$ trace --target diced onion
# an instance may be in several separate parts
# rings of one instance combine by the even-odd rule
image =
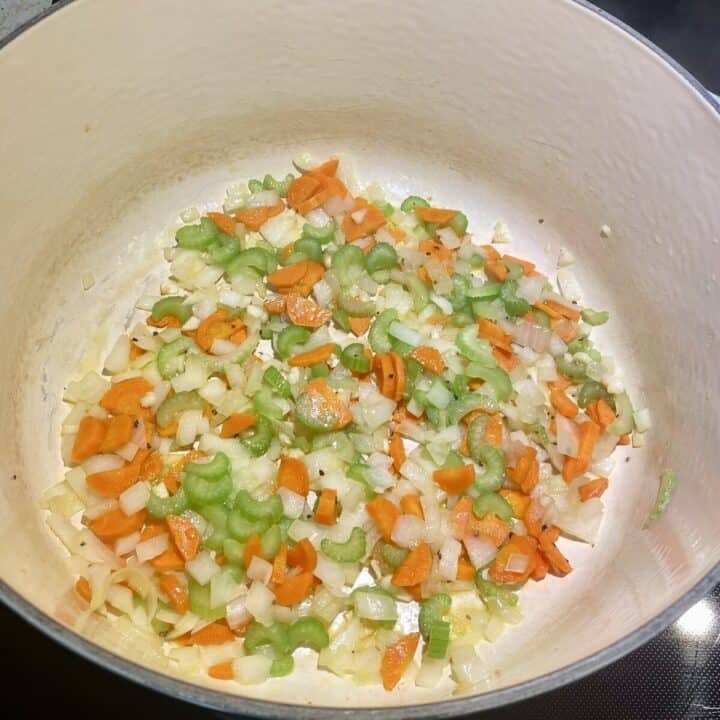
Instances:
[[[261,582],[254,580],[251,585],[246,598],[246,607],[248,612],[261,624],[268,625],[273,621],[272,608],[275,597],[273,593]]]
[[[542,275],[538,275],[529,277],[524,275],[518,279],[518,290],[517,295],[525,300],[532,305],[536,304],[540,299],[546,280]]]
[[[406,515],[404,514],[399,516],[394,525],[391,536],[392,541],[401,547],[408,548],[414,547],[420,543],[424,537],[425,533],[425,523],[423,519],[413,515]]]
[[[147,484],[143,482],[137,482],[122,493],[119,497],[119,504],[122,511],[128,516],[132,515],[146,507],[150,496],[150,490]]]
[[[477,655],[473,645],[460,645],[452,648],[450,656],[453,675],[457,681],[462,686],[475,685],[487,676],[488,671],[481,659]]]
[[[643,409],[636,411],[633,415],[633,419],[636,431],[640,433],[644,433],[651,429],[652,423],[650,412],[648,409]]]
[[[416,347],[422,343],[422,335],[417,331],[397,321],[393,321],[388,328],[388,334],[393,337],[410,346]]]
[[[114,374],[122,372],[127,369],[130,359],[130,340],[128,336],[123,334],[119,336],[113,347],[107,357],[104,364],[105,368],[109,373]]]
[[[118,539],[115,544],[114,549],[116,555],[121,556],[127,555],[134,551],[140,539],[141,533],[138,531]]]
[[[415,678],[415,682],[416,686],[426,688],[433,688],[437,686],[443,677],[444,671],[447,665],[446,661],[442,659],[435,659],[424,656],[422,664]]]
[[[451,227],[445,227],[437,230],[436,235],[445,247],[451,250],[456,249],[461,246],[461,240]]]
[[[267,586],[273,571],[273,564],[258,556],[254,555],[246,571],[247,577],[251,580],[258,580]]]
[[[557,356],[562,355],[566,352],[567,348],[566,344],[559,336],[554,333],[551,333],[548,349],[552,356]]]
[[[578,303],[582,301],[582,290],[573,272],[566,267],[560,267],[557,272],[557,278],[558,286],[563,297],[567,301]]]
[[[470,562],[476,569],[480,569],[492,561],[495,557],[497,553],[497,549],[493,542],[487,537],[481,535],[477,537],[471,535],[463,539],[463,543],[465,546]]]
[[[169,535],[165,533],[151,538],[145,541],[138,543],[135,549],[136,556],[139,562],[142,563],[152,559],[162,554],[168,548],[169,542]]]
[[[446,580],[452,581],[456,579],[458,571],[458,563],[462,548],[460,542],[451,537],[446,537],[440,549],[438,568],[439,575]]]
[[[578,426],[573,420],[569,419],[558,413],[556,416],[557,438],[557,449],[560,454],[575,458],[579,455],[579,439]]]
[[[505,570],[508,572],[519,573],[523,573],[527,570],[530,560],[528,556],[524,554],[512,553],[508,558],[505,564]]]
[[[211,579],[215,575],[221,570],[220,566],[216,563],[208,551],[202,551],[192,560],[187,562],[185,566],[186,571],[201,585],[206,585]]]
[[[279,196],[277,192],[273,190],[264,190],[252,194],[249,198],[247,203],[249,207],[272,207],[277,205],[279,201]]]
[[[208,431],[209,427],[208,423],[201,410],[187,410],[180,415],[178,423],[178,429],[176,435],[177,443],[181,446],[186,446],[192,443],[198,435]]]
[[[245,587],[237,582],[230,571],[220,572],[213,576],[210,581],[210,607],[215,608],[226,605],[240,596],[245,594]]]
[[[303,512],[305,505],[305,498],[302,496],[285,487],[278,488],[278,492],[283,504],[283,512],[284,516],[293,519],[299,518]]]
[[[252,616],[247,608],[247,592],[245,589],[240,595],[227,604],[226,609],[226,620],[231,629],[235,629],[243,626],[251,620]]]
[[[116,450],[115,453],[117,455],[127,462],[131,462],[134,458],[136,454],[139,449],[139,445],[131,441]]]
[[[339,590],[345,585],[345,574],[341,565],[324,557],[323,555],[318,554],[316,566],[314,570],[314,575],[324,583],[328,588]]]
[[[358,592],[354,594],[355,601],[355,605],[358,617],[375,621],[380,621],[395,620],[397,617],[397,609],[393,598],[382,594],[370,592]]]
[[[214,405],[219,404],[227,390],[226,384],[219,377],[211,377],[208,381],[198,392],[201,397]]]
[[[551,333],[547,330],[538,325],[520,319],[515,325],[511,326],[511,333],[515,342],[519,345],[530,348],[536,352],[545,352],[548,348],[551,342]]]
[[[113,584],[108,589],[106,593],[106,600],[111,606],[124,613],[131,614],[134,606],[133,599],[133,593],[129,588],[118,584]]]
[[[236,682],[249,685],[263,683],[270,675],[270,670],[273,662],[271,658],[260,654],[244,656],[233,660],[233,675]]]
[[[83,471],[88,475],[119,469],[125,464],[122,458],[114,454],[99,454],[90,457],[82,463]]]
[[[232,341],[217,338],[219,339],[213,340],[210,350],[210,354],[218,356],[225,355],[232,353],[238,348]]]

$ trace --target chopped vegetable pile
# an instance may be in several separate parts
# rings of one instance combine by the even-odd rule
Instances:
[[[256,683],[292,672],[299,655],[314,657],[320,669],[392,690],[402,680],[431,688],[449,673],[458,686],[475,684],[487,672],[474,651],[478,641],[495,641],[506,624],[520,620],[517,591],[526,584],[573,571],[565,553],[571,539],[595,543],[616,445],[640,444],[651,423],[646,409],[635,413],[612,361],[593,346],[590,330],[608,320],[608,313],[580,307],[565,252],[557,291],[533,263],[499,251],[469,234],[467,216],[413,195],[394,207],[375,185],[353,198],[332,160],[279,181],[269,176],[230,191],[222,212],[185,211],[175,246],[165,251],[171,270],[159,296],[138,301],[144,317],[114,344],[103,369],[68,385],[65,399],[73,406],[63,425],[63,458],[70,468],[64,481],[45,494],[50,526],[72,553],[83,611],[122,617],[163,637],[169,658],[218,680]]]

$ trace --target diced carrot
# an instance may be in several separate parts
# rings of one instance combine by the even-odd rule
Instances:
[[[146,324],[153,327],[162,328],[179,328],[183,325],[177,317],[171,315],[167,315],[157,320],[156,320],[150,316],[146,319]]]
[[[228,339],[232,339],[236,333],[240,333],[240,341],[244,340],[244,325],[241,320],[237,319],[231,320],[227,319],[228,315],[226,310],[220,309],[201,321],[197,329],[195,335],[195,340],[202,350],[206,352],[210,351],[213,343],[216,339],[223,340]]]
[[[131,343],[130,348],[130,361],[134,360],[143,355],[146,351],[135,343]]]
[[[586,471],[590,465],[593,451],[600,432],[600,427],[591,421],[579,424],[578,433],[579,438],[578,443],[578,472],[582,473]]]
[[[502,417],[500,413],[495,413],[490,416],[485,427],[485,442],[493,447],[498,448],[502,447],[503,437],[503,430]]]
[[[501,583],[519,583],[528,579],[534,570],[537,562],[537,541],[529,536],[514,535],[500,550],[490,567],[488,574],[491,579]],[[516,555],[527,557],[527,566],[523,572],[507,570],[506,566],[509,559]]]
[[[616,417],[615,413],[607,402],[601,398],[596,403],[596,409],[598,420],[597,424],[603,429],[605,429],[615,421]]]
[[[409,586],[404,588],[404,591],[408,593],[415,601],[421,602],[425,599],[427,599],[427,595],[423,594],[422,584],[420,584]]]
[[[407,235],[405,231],[401,228],[396,225],[388,224],[388,231],[396,242],[399,243],[403,241]]]
[[[440,352],[435,348],[428,346],[418,346],[409,353],[409,358],[419,363],[427,371],[438,375],[442,373],[445,368],[445,362]]]
[[[431,285],[432,281],[427,270],[423,265],[417,269],[416,273],[421,281],[427,285]],[[446,316],[442,315],[441,314],[442,322],[446,321]]]
[[[349,323],[352,333],[358,337],[364,334],[368,329],[370,325],[371,319],[368,317],[349,317]]]
[[[505,253],[502,257],[503,260],[515,263],[519,265],[523,268],[524,274],[528,276],[532,274],[535,270],[536,266],[531,262],[516,257]]]
[[[89,457],[99,452],[107,432],[108,426],[108,422],[90,415],[86,415],[80,422],[77,434],[72,449],[72,460],[76,463],[80,463]]]
[[[227,235],[235,235],[236,222],[233,217],[223,212],[208,212],[207,216],[216,226],[220,231]]]
[[[378,496],[366,503],[366,510],[379,530],[384,540],[390,541],[394,525],[401,513],[397,507],[393,502],[382,496]]]
[[[235,213],[235,219],[242,224],[249,230],[256,231],[269,219],[281,213],[285,208],[285,204],[281,201],[273,206],[264,206],[248,208],[240,210]]]
[[[88,580],[84,576],[80,576],[77,580],[74,587],[77,594],[88,603],[90,603],[92,599],[92,592],[90,584]]]
[[[387,219],[381,210],[375,206],[370,204],[363,198],[356,198],[353,206],[350,211],[345,214],[342,225],[342,229],[347,242],[352,242],[357,239],[371,234],[387,223]],[[352,216],[357,213],[364,213],[361,222],[356,222]]]
[[[163,463],[162,458],[158,451],[152,451],[143,461],[138,476],[138,481],[151,482],[157,479],[162,471],[163,467]]]
[[[325,272],[325,267],[322,263],[310,261],[305,261],[305,273],[303,277],[294,288],[294,291],[303,296],[308,296],[311,292],[314,286],[323,276]]]
[[[512,343],[512,337],[504,331],[494,322],[485,318],[481,318],[478,322],[478,332],[480,336],[486,339],[495,346],[500,348],[508,352],[512,352],[511,341]]]
[[[455,215],[459,212],[455,210],[418,206],[414,211],[417,217],[424,222],[430,223],[443,224],[450,222]]]
[[[283,606],[291,606],[301,602],[311,593],[314,585],[314,577],[312,572],[303,572],[299,574],[287,577],[283,583],[276,586],[274,590],[276,604]]]
[[[564,391],[573,385],[573,382],[568,378],[558,373],[558,378],[555,380],[547,383],[548,387],[551,391],[554,390]]]
[[[403,441],[401,436],[397,433],[392,433],[389,440],[389,454],[393,462],[393,468],[396,473],[399,473],[402,466],[406,459],[406,455]]]
[[[542,524],[544,513],[544,509],[538,500],[533,498],[527,507],[527,508],[521,517],[530,535],[537,538],[542,531]]]
[[[493,347],[491,351],[493,357],[499,366],[508,373],[515,369],[519,363],[519,359],[514,353],[506,351],[498,347]]]
[[[543,312],[552,320],[556,320],[562,317],[557,311],[546,302],[539,302],[532,305],[535,309]]]
[[[133,419],[127,415],[119,415],[111,417],[107,425],[107,431],[100,447],[100,452],[113,452],[130,442],[133,432]]]
[[[152,567],[160,572],[170,572],[184,570],[185,563],[175,547],[171,545],[162,553],[151,560],[150,563]],[[165,532],[165,528],[160,528],[160,532]],[[147,539],[143,537],[142,539]]]
[[[179,422],[176,418],[171,424],[164,428],[158,425],[156,429],[157,432],[160,437],[170,437],[174,438],[177,432],[178,428],[178,422]]]
[[[312,169],[307,172],[308,175],[317,176],[321,175],[328,177],[334,177],[337,171],[339,161],[337,158],[333,158]]]
[[[300,459],[285,456],[281,459],[278,471],[277,480],[277,486],[286,488],[302,496],[306,496],[309,491],[309,476],[307,468],[304,462]]]
[[[580,472],[579,468],[580,466],[579,461],[575,458],[568,456],[564,458],[561,474],[566,483],[570,484]]]
[[[448,271],[452,270],[454,263],[454,252],[441,243],[433,240],[428,239],[419,243],[418,250],[423,253],[428,257],[436,260],[442,264]]]
[[[184,613],[188,611],[189,607],[189,595],[187,585],[181,581],[177,575],[168,573],[166,574],[161,574],[159,578],[159,585],[161,589],[168,597],[173,608],[179,613]]]
[[[166,520],[172,538],[176,547],[185,561],[190,561],[197,555],[202,538],[199,532],[188,518],[183,516],[167,515]]]
[[[631,440],[631,438],[630,434],[623,434],[625,435],[621,435],[619,441],[618,440],[618,445],[629,445]]]
[[[573,341],[578,335],[578,330],[568,320],[556,321],[552,320],[551,323],[555,323],[552,326],[554,333],[557,335],[567,344]]]
[[[89,488],[103,497],[116,498],[131,486],[137,482],[142,465],[149,452],[148,450],[143,448],[138,450],[131,462],[120,468],[113,470],[99,472],[87,476],[86,481]]]
[[[130,516],[125,515],[119,507],[108,511],[89,522],[89,528],[103,541],[113,540],[130,534],[140,529],[143,525],[146,515],[146,511],[142,510]]]
[[[474,465],[469,464],[456,467],[440,468],[433,472],[433,480],[441,489],[450,494],[456,495],[464,492],[472,483],[475,477],[475,472]]]
[[[505,499],[512,508],[513,516],[520,519],[524,517],[525,513],[531,502],[531,498],[527,494],[513,490],[502,488],[497,493]]]
[[[380,393],[390,399],[394,399],[396,382],[394,363],[390,353],[377,353],[374,358],[373,363],[373,368]]]
[[[563,576],[572,571],[572,567],[569,562],[555,544],[560,534],[558,527],[553,527],[542,531],[538,539],[541,550],[548,564],[552,574]]]
[[[581,312],[573,308],[570,308],[552,299],[544,300],[544,304],[557,314],[565,318],[574,322],[580,320]]]
[[[262,551],[263,551],[261,539],[259,535],[254,532],[248,539],[245,546],[243,554],[243,562],[246,569],[248,568],[254,556],[262,557]]]
[[[182,636],[174,641],[182,645],[199,645],[203,646],[218,645],[235,640],[235,636],[224,621],[216,621],[204,627],[200,630],[192,634]]]
[[[333,343],[327,343],[305,352],[297,354],[288,360],[288,364],[293,367],[310,367],[318,364],[327,362],[335,353],[337,346]]]
[[[271,577],[271,581],[275,583],[280,584],[284,582],[286,574],[288,549],[286,543],[281,543],[280,548],[273,561],[273,568]]]
[[[267,279],[267,283],[277,288],[291,288],[297,285],[304,277],[307,271],[307,261],[301,261],[296,263],[282,267],[268,274]]]
[[[251,413],[236,413],[227,417],[223,422],[220,434],[221,438],[229,438],[234,437],[241,432],[254,426],[257,418],[255,414]]]
[[[266,310],[269,314],[281,314],[285,312],[286,302],[286,297],[281,295],[265,301],[264,306]],[[291,248],[292,251],[292,245]]]
[[[321,187],[321,182],[315,177],[309,174],[305,174],[293,180],[288,189],[287,197],[288,205],[296,211],[301,204],[311,198]]]
[[[383,654],[381,662],[381,677],[384,689],[388,691],[392,690],[396,686],[411,663],[418,646],[420,634],[416,632],[404,636],[387,648]]]
[[[410,551],[403,562],[399,565],[392,577],[392,583],[399,587],[406,587],[419,584],[425,581],[429,576],[432,566],[432,553],[430,547],[427,542],[422,542]]]
[[[404,514],[413,516],[424,519],[424,515],[419,495],[409,493],[401,497],[400,502],[400,506]]]
[[[135,377],[120,382],[114,383],[104,395],[100,402],[101,406],[114,415],[144,416],[148,412],[139,404],[142,397],[152,390],[153,386],[144,377]]]
[[[461,557],[458,561],[458,568],[456,578],[457,580],[472,581],[475,577],[476,571],[473,565],[465,558]]]
[[[501,255],[493,245],[487,244],[480,246],[486,261],[497,261],[501,259]]]
[[[288,549],[287,556],[287,562],[290,566],[302,568],[303,571],[312,573],[317,565],[317,552],[311,542],[307,538],[303,538],[291,548]]]
[[[394,383],[393,397],[392,398],[395,402],[399,402],[402,398],[405,391],[406,380],[406,376],[404,360],[399,353],[393,351],[389,353],[393,365]]]
[[[214,679],[223,680],[230,680],[234,679],[234,673],[232,660],[217,663],[208,668],[208,675]]]
[[[530,576],[533,580],[538,581],[542,580],[546,576],[550,569],[550,566],[541,550],[536,554],[536,564]]]
[[[498,282],[504,282],[508,274],[508,270],[506,266],[500,262],[496,261],[490,261],[485,263],[484,270],[489,279]]]
[[[337,422],[335,429],[340,430],[349,424],[352,420],[352,415],[348,407],[342,402],[338,396],[323,378],[319,378],[307,384],[302,392],[312,394],[314,403],[319,414],[328,417],[337,417]]]
[[[334,525],[337,521],[337,491],[333,488],[324,488],[319,495],[315,511],[315,521],[320,524],[329,526]]]
[[[592,498],[601,497],[608,487],[608,478],[604,477],[600,477],[590,481],[579,486],[578,490],[581,501],[584,502]]]
[[[332,312],[326,308],[322,308],[313,301],[296,293],[289,293],[286,299],[286,312],[292,323],[303,327],[312,328],[316,328],[320,327],[329,321],[332,316]]]
[[[491,512],[478,519],[472,514],[468,524],[469,532],[474,536],[485,536],[494,543],[496,547],[500,547],[507,539],[510,533],[508,525],[502,521]]]
[[[537,477],[535,476],[534,467],[537,463],[536,457],[538,452],[533,447],[525,447],[523,451],[517,459],[515,467],[508,472],[509,477],[519,486],[524,493],[528,494],[533,488],[537,481]]]

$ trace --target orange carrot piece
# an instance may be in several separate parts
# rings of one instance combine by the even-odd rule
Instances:
[[[621,435],[619,441],[618,440],[618,445],[629,445],[631,440],[630,434],[623,434],[625,435]]]
[[[132,461],[121,468],[95,473],[87,476],[86,483],[91,490],[104,497],[117,498],[127,489],[137,482],[142,465],[149,452],[145,449],[139,449]]]
[[[469,533],[475,536],[483,535],[492,541],[496,547],[500,547],[508,538],[510,533],[508,525],[491,512],[478,519],[472,514],[468,523]]]
[[[371,234],[387,223],[387,219],[381,210],[375,206],[370,204],[363,198],[356,198],[355,202],[351,210],[345,214],[342,225],[342,229],[344,233],[346,241],[349,243],[360,238]],[[360,222],[355,222],[352,215],[358,212],[364,212],[364,216]]]
[[[309,491],[309,474],[305,463],[300,459],[285,456],[281,459],[278,471],[277,480],[277,486],[286,488],[302,496],[306,496]]]
[[[297,211],[300,205],[312,197],[321,187],[321,183],[319,179],[309,174],[304,174],[292,181],[288,189],[287,197],[288,205],[292,208]]]
[[[608,487],[608,478],[604,477],[600,477],[579,486],[578,490],[581,501],[584,502],[592,498],[601,497]]]
[[[167,515],[166,520],[172,538],[177,549],[185,561],[190,561],[197,555],[202,538],[199,532],[188,518],[181,516]]]
[[[236,413],[227,417],[223,422],[220,434],[221,438],[230,438],[235,436],[241,432],[254,426],[257,418],[255,414],[251,413]]]
[[[484,269],[489,279],[498,282],[504,282],[508,274],[508,270],[506,266],[500,262],[496,261],[490,261],[485,263]]]
[[[420,634],[416,632],[404,636],[387,648],[383,654],[381,662],[381,677],[384,689],[388,691],[392,690],[396,686],[411,663],[418,646]]]
[[[592,421],[588,421],[579,425],[578,433],[579,437],[578,459],[578,473],[582,473],[586,471],[590,465],[593,451],[601,430],[599,426]]]
[[[389,454],[393,462],[393,468],[396,473],[399,473],[402,466],[406,459],[406,455],[403,441],[401,436],[397,433],[392,433],[389,440]]]
[[[409,353],[409,358],[419,363],[426,371],[436,374],[441,374],[445,368],[445,362],[440,352],[435,348],[428,346],[419,346]]]
[[[405,392],[406,380],[406,373],[404,360],[400,354],[394,351],[389,353],[393,365],[394,383],[393,400],[397,402],[401,401]]]
[[[154,558],[150,562],[151,566],[160,572],[168,572],[179,571],[184,569],[185,564],[183,559],[175,548],[171,546],[169,547],[160,555]]]
[[[145,321],[147,325],[159,328],[179,328],[183,325],[178,318],[167,314],[158,320],[156,320],[150,316]]]
[[[307,172],[308,175],[318,176],[335,177],[339,163],[338,158],[333,158],[312,169]]]
[[[288,549],[287,544],[283,542],[280,546],[280,548],[274,559],[272,564],[273,566],[271,577],[271,581],[275,583],[280,584],[284,582],[286,574]]]
[[[422,206],[420,207],[416,207],[414,211],[417,217],[424,222],[430,223],[445,224],[451,221],[452,219],[459,212],[456,210],[435,208]]]
[[[267,279],[268,284],[276,288],[291,288],[297,285],[304,277],[308,269],[308,261],[301,261],[280,268],[268,274]]]
[[[177,638],[175,641],[182,645],[199,645],[203,646],[218,645],[235,640],[235,636],[224,621],[216,621],[204,627],[195,633]]]
[[[223,680],[230,680],[234,679],[234,673],[232,660],[217,663],[208,668],[208,675],[214,679]]]
[[[312,572],[302,572],[302,573],[288,577],[283,583],[276,586],[274,590],[276,604],[284,606],[291,606],[296,604],[308,597],[311,592],[314,585],[314,577]]]
[[[146,511],[142,510],[130,516],[126,516],[119,507],[108,511],[94,519],[89,524],[89,528],[103,541],[113,540],[139,530],[143,525],[146,515]]]
[[[554,388],[550,393],[550,401],[553,407],[562,415],[568,418],[574,418],[579,412],[578,406],[562,391]]]
[[[317,552],[312,544],[307,538],[303,538],[291,548],[288,549],[287,556],[287,562],[290,566],[297,567],[306,572],[312,573],[317,565]]]
[[[486,244],[481,246],[485,260],[488,261],[497,261],[501,259],[501,256],[497,249],[491,244]]]
[[[324,416],[338,418],[335,428],[337,430],[341,429],[348,425],[352,420],[352,415],[349,409],[340,399],[337,395],[323,378],[318,378],[305,386],[302,393],[311,393],[313,396],[313,401],[317,404],[318,412]]]
[[[570,484],[580,472],[579,468],[580,466],[578,459],[567,456],[564,459],[561,474],[566,483]]]
[[[256,231],[270,218],[281,213],[285,208],[285,204],[281,201],[273,206],[263,206],[243,209],[236,212],[235,219],[242,224],[249,230]]]
[[[537,538],[542,531],[542,522],[544,514],[543,506],[535,499],[532,499],[521,517],[530,535]]]
[[[144,416],[148,413],[140,404],[140,399],[154,388],[149,381],[141,377],[135,377],[113,384],[100,401],[101,406],[114,415]]]
[[[107,431],[99,449],[100,452],[112,452],[126,445],[131,439],[133,432],[133,419],[127,415],[118,415],[111,417],[107,425]]]
[[[321,263],[310,261],[306,261],[306,268],[304,276],[294,289],[294,291],[303,296],[308,296],[311,292],[314,286],[323,276],[325,272],[325,266]]]
[[[419,518],[424,519],[424,514],[419,496],[411,493],[401,497],[400,502],[400,506],[404,514],[408,515],[412,515]]]
[[[336,346],[334,343],[328,343],[294,356],[288,360],[288,364],[293,367],[309,367],[326,362],[335,354]]]
[[[520,519],[523,518],[531,502],[531,498],[525,493],[504,488],[501,488],[498,492],[499,495],[505,499],[512,508],[513,516]]]
[[[269,314],[281,314],[285,312],[286,302],[286,297],[281,295],[265,301],[264,306]]]
[[[556,575],[563,576],[572,571],[572,566],[555,544],[560,534],[559,529],[555,526],[542,531],[538,539],[538,543],[552,574]]]
[[[473,565],[465,558],[461,557],[458,562],[458,568],[456,578],[457,580],[470,581],[474,580],[476,571]]]
[[[327,323],[332,316],[331,311],[326,308],[321,308],[312,300],[303,297],[297,293],[289,293],[286,299],[286,312],[290,320],[296,325],[309,328],[317,328]]]
[[[384,540],[390,541],[394,525],[401,513],[397,507],[393,502],[382,496],[378,496],[366,503],[366,510],[379,530]]]
[[[528,494],[530,494],[536,485],[539,479],[539,461],[534,457],[527,470],[522,480],[519,484],[522,491]]]
[[[405,559],[398,567],[392,577],[392,583],[399,587],[406,587],[420,584],[428,578],[432,567],[432,553],[428,543],[423,542],[409,552]]]
[[[370,325],[371,319],[368,317],[349,317],[349,322],[350,328],[353,334],[358,337],[364,334],[368,329]]]
[[[574,322],[578,321],[580,319],[581,315],[580,311],[566,306],[552,299],[548,299],[543,303],[558,315]]]
[[[514,535],[499,551],[488,572],[490,578],[496,582],[513,584],[523,582],[528,579],[534,570],[537,563],[537,543],[535,539],[529,536]],[[506,565],[508,561],[514,555],[522,555],[528,557],[527,568],[522,572],[507,570]]]
[[[519,360],[515,354],[504,350],[498,347],[493,347],[491,352],[498,365],[504,370],[509,373],[519,364]]]
[[[74,587],[76,593],[83,599],[88,603],[90,603],[92,599],[92,593],[90,584],[88,580],[84,576],[80,576],[77,580]]]
[[[536,564],[530,576],[533,580],[538,581],[542,580],[546,576],[550,569],[550,567],[543,553],[539,551],[536,556]]]
[[[450,494],[456,495],[465,491],[472,483],[475,477],[475,470],[473,464],[468,464],[457,467],[439,468],[433,472],[433,480],[441,489]]]
[[[454,258],[454,252],[441,243],[433,240],[428,239],[419,243],[418,250],[430,258],[435,259],[442,263],[445,267],[449,269],[453,266]]]
[[[559,320],[562,316],[555,309],[545,302],[538,302],[533,305],[533,309],[539,310],[545,313],[552,320]]]
[[[571,343],[578,335],[577,329],[567,320],[560,321],[551,321],[553,331],[567,344]]]
[[[504,331],[494,322],[485,318],[481,318],[478,323],[478,332],[481,337],[486,339],[495,346],[500,348],[508,352],[512,352],[511,341],[512,343],[512,337]]]
[[[502,417],[498,412],[489,416],[485,429],[485,442],[493,447],[498,448],[502,446],[503,438],[503,432]]]
[[[616,417],[615,413],[607,402],[602,398],[596,402],[596,411],[598,419],[597,424],[603,429],[605,429],[615,421]]]
[[[512,262],[517,264],[522,267],[525,275],[528,276],[532,275],[534,272],[536,267],[534,263],[528,261],[505,253],[502,257],[502,260]]]
[[[170,603],[177,612],[184,613],[189,609],[189,595],[187,586],[174,574],[169,573],[160,575],[159,581],[159,585],[162,591],[168,596]]]
[[[548,387],[551,391],[556,390],[564,391],[573,385],[573,382],[568,378],[560,374],[559,374],[557,380],[551,381],[547,383]]]
[[[324,488],[319,495],[315,511],[315,521],[320,524],[328,526],[333,525],[337,522],[337,491],[333,488]]]
[[[236,222],[233,217],[223,212],[208,212],[207,216],[221,232],[227,235],[235,235]]]
[[[107,432],[108,426],[108,422],[90,415],[86,415],[80,422],[78,431],[72,449],[72,460],[76,463],[80,463],[89,457],[99,452]]]
[[[394,363],[390,353],[379,353],[375,355],[373,362],[373,368],[380,393],[390,399],[394,399],[395,395],[395,387],[396,383]]]
[[[246,569],[248,568],[254,556],[258,556],[262,558],[262,544],[260,536],[254,532],[246,542],[243,554],[243,562]]]
[[[228,339],[232,334],[233,330],[227,320],[227,311],[223,309],[219,309],[201,321],[196,331],[195,340],[200,348],[207,353],[210,350],[215,339]]]

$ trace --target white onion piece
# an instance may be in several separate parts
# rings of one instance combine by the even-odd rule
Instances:
[[[209,431],[209,424],[201,410],[187,410],[180,415],[178,423],[178,429],[176,435],[177,443],[181,446],[186,446],[192,443],[198,435]]]
[[[398,517],[393,527],[391,538],[399,547],[410,548],[417,546],[423,539],[425,535],[425,523],[423,519],[416,516],[403,514]]]
[[[226,605],[241,595],[246,594],[245,586],[238,583],[235,579],[230,571],[222,572],[213,575],[210,581],[210,607],[215,608]]]
[[[214,560],[208,551],[202,551],[192,560],[187,562],[185,566],[186,571],[201,585],[206,585],[214,575],[220,572],[221,568]]]
[[[114,549],[116,555],[121,556],[127,555],[134,551],[140,539],[141,533],[138,531],[118,539],[115,544]]]
[[[138,543],[135,549],[136,556],[139,562],[142,563],[152,559],[160,555],[168,548],[169,542],[169,537],[167,533],[153,537],[143,542]]]
[[[463,539],[464,544],[471,564],[477,569],[482,568],[494,559],[498,551],[496,547],[490,539],[481,535],[477,537],[469,536]]]
[[[455,580],[457,576],[459,559],[462,548],[461,544],[455,539],[451,537],[446,537],[440,549],[440,559],[438,565],[438,571],[440,576],[445,579],[451,581]]]
[[[264,559],[256,555],[254,555],[246,571],[247,577],[251,580],[258,580],[267,586],[273,571],[273,565]]]
[[[549,340],[548,350],[552,356],[556,356],[563,355],[567,349],[567,345],[559,336],[554,333],[552,333]]]
[[[569,419],[559,413],[556,415],[557,437],[557,449],[560,454],[575,458],[579,455],[579,439],[578,426],[573,420]]]
[[[83,517],[88,520],[93,520],[107,512],[114,509],[118,506],[117,500],[110,498],[105,498],[92,503],[86,507],[83,513]]]
[[[530,560],[528,556],[524,554],[512,553],[508,558],[505,564],[505,569],[507,572],[520,573],[524,573],[528,568]]]
[[[231,341],[217,338],[213,341],[209,352],[213,355],[220,356],[229,354],[235,351],[238,346]]]
[[[573,272],[566,267],[560,267],[557,272],[557,278],[558,286],[562,295],[566,302],[571,302],[578,303],[582,301],[582,289]]]
[[[116,374],[126,370],[130,361],[130,338],[126,335],[120,335],[112,348],[105,361],[104,366],[107,371],[112,374]]]
[[[284,516],[293,519],[297,519],[302,515],[305,505],[305,497],[294,492],[285,487],[280,487],[277,494],[279,495],[283,504],[283,512]]]
[[[107,590],[105,597],[108,604],[120,611],[127,614],[131,614],[134,607],[132,591],[127,587],[113,583]]]
[[[598,438],[593,450],[592,459],[596,463],[609,457],[615,449],[619,440],[619,436],[608,433],[603,431]]]
[[[119,469],[125,465],[123,459],[114,454],[99,454],[90,457],[82,463],[82,467],[86,474],[89,475]]]
[[[442,679],[447,663],[444,659],[435,659],[424,656],[422,664],[415,678],[415,685],[419,687],[428,688],[433,688],[437,686]]]
[[[326,558],[322,555],[318,554],[316,567],[313,574],[325,584],[330,589],[340,590],[345,584],[345,573],[341,565]]]
[[[453,675],[461,686],[471,686],[477,684],[487,676],[488,670],[484,663],[477,655],[476,651],[472,645],[460,645],[454,647],[451,651],[450,656]]]
[[[116,455],[117,455],[127,462],[131,462],[134,458],[136,454],[139,449],[139,445],[131,441],[114,451]]]
[[[445,247],[452,250],[461,246],[461,240],[451,227],[445,227],[437,230],[436,235]]]
[[[273,190],[264,190],[252,194],[249,198],[247,202],[248,207],[272,207],[278,204],[280,199],[278,193]]]
[[[443,314],[447,315],[451,315],[453,312],[452,304],[444,297],[435,293],[431,293],[430,298],[431,302],[435,304],[439,308]]]
[[[545,352],[549,347],[551,340],[551,332],[540,326],[523,320],[519,320],[512,328],[511,333],[515,342],[519,345],[530,348],[536,352]]]
[[[263,682],[270,677],[270,670],[273,660],[269,657],[262,655],[247,655],[233,660],[233,670],[234,680],[241,684],[258,684]]]
[[[246,607],[248,612],[259,622],[264,625],[270,625],[273,620],[272,607],[275,597],[273,593],[262,583],[256,580],[251,585],[246,598]]]
[[[219,377],[211,377],[208,381],[198,392],[201,397],[214,405],[219,404],[227,390],[226,384]]]
[[[146,507],[150,497],[150,490],[147,484],[143,482],[137,482],[122,493],[118,498],[120,507],[124,514],[128,516],[135,514]]]
[[[376,621],[396,620],[397,616],[397,609],[393,598],[385,595],[369,592],[356,592],[354,596],[355,607],[357,612],[358,617]]]
[[[525,300],[532,305],[536,304],[540,299],[546,279],[541,275],[529,277],[523,275],[518,280],[518,290],[517,295]]]
[[[431,494],[434,490],[434,485],[431,477],[419,464],[412,460],[406,460],[400,468],[401,475],[405,478],[417,489],[424,494]]]
[[[226,605],[226,620],[231,629],[235,629],[248,623],[253,618],[248,610],[246,602],[247,598],[247,592],[244,592]]]

